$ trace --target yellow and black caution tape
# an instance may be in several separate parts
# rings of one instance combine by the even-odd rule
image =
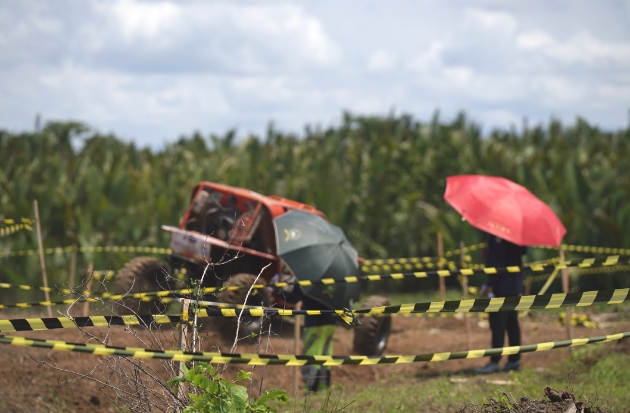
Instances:
[[[133,348],[115,347],[93,344],[75,344],[57,340],[44,340],[10,336],[0,336],[0,343],[19,346],[46,348],[61,351],[83,352],[100,356],[118,356],[143,359],[157,359],[179,361],[201,361],[222,364],[277,365],[295,366],[310,365],[339,366],[348,365],[400,364],[418,362],[434,362],[458,359],[473,359],[499,355],[508,355],[544,351],[560,348],[615,341],[630,337],[630,332],[616,334],[526,345],[499,348],[423,354],[419,355],[355,356],[338,356],[278,355],[244,354],[232,353],[198,352],[186,352],[175,350],[157,350]]]
[[[97,270],[92,273],[89,277],[95,280],[102,281],[109,281],[117,279],[120,277],[120,271],[106,270]],[[180,270],[176,270],[173,278],[180,280],[185,280],[187,271],[184,267]]]
[[[619,248],[607,247],[593,246],[571,245],[561,244],[559,248],[548,246],[536,246],[533,248],[552,249],[556,250],[559,249],[565,251],[586,253],[603,254],[626,255],[630,255],[630,248]]]
[[[618,272],[630,272],[630,265],[615,265],[611,266],[607,266],[591,268],[579,268],[574,271],[572,275],[580,276],[594,274],[606,274]],[[524,281],[526,284],[530,283],[543,281],[547,281],[551,274],[540,274],[542,275],[530,276],[526,277]]]
[[[373,259],[366,259],[363,263],[363,267],[370,268],[373,266],[381,267],[387,265],[392,266],[393,270],[400,270],[405,269],[409,270],[413,269],[432,268],[429,266],[422,266],[422,264],[432,264],[436,267],[442,259],[439,257],[412,257],[408,258],[395,258]],[[465,253],[483,248],[487,244],[482,243],[462,248],[450,251],[447,251],[444,255],[445,259],[454,256],[458,257],[462,251]],[[364,271],[380,271],[373,269],[368,269]],[[397,264],[402,266],[398,268],[393,267],[393,266]],[[389,269],[385,269],[385,271],[389,271]]]
[[[630,258],[621,261],[619,256],[610,256],[605,259],[590,258],[581,260],[564,261],[554,264],[537,264],[523,267],[513,266],[498,268],[485,267],[481,268],[466,268],[451,270],[440,270],[412,272],[350,276],[338,279],[330,278],[325,278],[317,280],[304,280],[293,282],[281,282],[270,285],[256,284],[252,286],[230,286],[201,288],[200,294],[208,294],[223,291],[232,291],[246,288],[261,289],[269,287],[275,287],[279,288],[291,285],[310,286],[322,284],[327,285],[339,283],[352,283],[362,281],[376,281],[388,279],[423,278],[436,275],[441,277],[462,275],[467,276],[478,274],[514,273],[525,271],[542,272],[551,270],[575,267],[583,268],[610,267],[621,264],[630,264]],[[128,294],[127,295],[104,293],[99,298],[114,300],[125,298],[140,298],[152,296],[163,297],[173,296],[173,294],[190,295],[198,292],[193,288],[176,290]],[[30,290],[54,291],[50,288],[25,286],[5,283],[0,283],[0,289],[15,288]],[[73,293],[66,289],[60,289],[60,293],[67,294]]]
[[[577,270],[577,275],[599,274],[603,273],[620,272],[630,272],[630,265],[618,265],[610,267],[588,268],[581,268]]]
[[[92,303],[99,302],[103,303],[103,299],[99,298],[85,297],[80,298],[76,298],[51,301],[28,302],[8,304],[0,304],[0,309],[17,308],[29,308],[42,306],[67,305],[87,302]],[[158,302],[164,304],[168,304],[179,300],[179,298],[173,297],[143,297],[138,299],[139,301],[150,302]]]
[[[138,325],[147,326],[155,324],[159,324],[178,323],[181,318],[179,315],[127,315],[123,316],[98,316],[76,317],[71,318],[67,317],[39,318],[0,320],[0,332],[43,330],[61,329],[85,327],[106,327],[114,325],[125,326],[134,326]]]
[[[465,247],[462,249],[457,249],[450,251],[448,251],[444,253],[444,257],[447,257],[458,256],[463,252],[465,253],[478,250],[484,248],[486,245],[485,241],[481,243]]]
[[[37,291],[52,292],[56,291],[53,287],[35,287],[27,285],[22,285],[6,283],[0,283],[0,289],[18,289],[30,291]],[[68,289],[60,289],[59,291],[64,294],[69,294],[73,292]]]
[[[386,261],[388,262],[378,263],[373,263],[369,265],[364,263],[361,267],[361,273],[399,271],[409,271],[427,269],[434,269],[445,268],[453,270],[458,268],[457,262],[444,260],[433,262],[430,261],[426,262],[403,262],[406,259],[400,259],[401,262],[393,262],[393,258]],[[374,260],[378,262],[382,260]]]
[[[0,237],[8,236],[21,230],[32,230],[32,224],[36,221],[28,218],[21,218],[19,223],[13,219],[4,219],[3,221],[5,226],[0,228]]]
[[[198,311],[198,317],[235,317],[240,314],[253,317],[270,316],[287,316],[304,315],[315,316],[327,314],[335,314],[346,320],[354,315],[378,315],[428,313],[484,313],[510,311],[520,311],[536,309],[554,309],[571,306],[582,307],[600,303],[611,305],[629,301],[629,289],[610,290],[514,297],[486,298],[439,302],[416,303],[352,310],[299,310],[252,307],[242,309],[234,308],[203,308]],[[115,325],[144,325],[179,322],[181,316],[169,315],[130,315],[126,316],[98,316],[67,318],[68,317],[0,320],[0,332],[20,331]]]
[[[170,255],[172,251],[170,248],[154,247],[128,246],[90,246],[86,247],[66,246],[66,247],[44,248],[44,254],[56,254],[72,252],[74,250],[83,253],[90,253],[94,252],[99,253],[105,252],[142,253],[162,255]],[[11,251],[3,253],[0,252],[0,258],[5,257],[28,256],[38,254],[36,249],[29,250]]]

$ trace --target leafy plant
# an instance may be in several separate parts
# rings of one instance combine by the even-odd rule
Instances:
[[[193,393],[189,393],[190,402],[183,413],[277,413],[276,409],[268,405],[272,400],[286,404],[288,397],[285,390],[275,390],[267,391],[260,398],[254,398],[253,403],[249,404],[247,388],[235,383],[251,379],[251,373],[240,370],[235,381],[225,379],[217,372],[215,367],[206,363],[198,363],[191,369],[187,369],[184,365],[184,375],[180,377],[174,377],[166,383],[177,393],[180,386],[186,383],[197,390]]]

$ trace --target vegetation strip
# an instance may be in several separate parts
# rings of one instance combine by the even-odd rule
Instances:
[[[539,309],[554,309],[570,306],[584,307],[594,304],[619,304],[629,301],[630,288],[622,289],[573,293],[500,298],[488,298],[438,302],[415,303],[354,310],[295,310],[264,308],[262,307],[241,309],[237,308],[201,308],[198,313],[198,317],[236,317],[240,314],[255,317],[276,315],[281,316],[336,314],[349,323],[356,314],[375,315],[433,313],[482,313]],[[122,325],[145,325],[171,323],[179,323],[180,315],[128,315],[126,316],[107,316],[40,318],[0,320],[0,332],[24,331],[97,326]]]
[[[506,355],[531,352],[545,351],[558,348],[571,347],[595,343],[607,342],[624,339],[630,337],[630,332],[616,334],[526,345],[490,349],[447,352],[402,356],[398,355],[386,356],[326,356],[238,354],[205,352],[187,352],[172,350],[156,350],[132,348],[112,347],[102,345],[84,344],[76,344],[55,340],[43,340],[9,336],[0,336],[0,343],[18,346],[49,348],[55,350],[81,352],[104,356],[118,356],[147,359],[149,358],[179,361],[201,361],[224,364],[277,365],[297,366],[306,365],[324,365],[328,366],[353,365],[397,364],[417,362],[432,362],[459,359],[481,358],[496,355]]]

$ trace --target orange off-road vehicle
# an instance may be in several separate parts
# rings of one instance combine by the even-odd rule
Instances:
[[[312,280],[320,278],[340,278],[359,274],[359,257],[341,229],[329,223],[324,213],[311,206],[276,196],[264,196],[251,190],[202,181],[193,189],[190,204],[178,227],[162,226],[163,230],[171,233],[171,254],[168,264],[151,257],[136,257],[124,266],[116,285],[116,293],[148,292],[173,288],[174,280],[170,275],[175,271],[185,272],[188,281],[195,280],[205,286],[237,286],[248,287],[255,283],[272,284],[278,281]],[[360,319],[361,324],[355,328],[354,349],[359,354],[380,355],[385,348],[391,325],[391,318],[366,316]],[[302,289],[304,294],[332,309],[350,307],[358,300],[359,283],[336,283],[331,285],[316,285]],[[216,300],[227,303],[282,308],[292,308],[293,304],[285,301],[283,291],[276,288],[253,289],[246,303],[247,288],[218,292]],[[165,305],[124,299],[125,306],[120,312],[143,314],[164,310]],[[234,316],[211,320],[226,334],[233,334],[237,321]],[[262,319],[244,318],[240,330],[246,334],[259,331]],[[364,307],[388,305],[388,299],[372,295],[365,300]]]

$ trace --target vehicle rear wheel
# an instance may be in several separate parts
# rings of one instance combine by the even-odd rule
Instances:
[[[353,344],[353,349],[355,353],[361,355],[374,356],[381,355],[385,349],[391,329],[391,317],[383,316],[368,316],[359,317],[361,324],[355,328]],[[379,296],[371,296],[366,299],[364,308],[371,308],[390,305],[389,299]]]
[[[266,285],[266,281],[260,277],[256,282],[256,276],[251,274],[241,273],[233,276],[223,284],[227,287],[233,286],[244,287],[237,290],[228,290],[220,292],[217,296],[219,302],[231,304],[243,304],[253,306],[261,306],[268,307],[273,303],[269,291],[265,288],[260,288],[252,289],[246,302],[245,300],[249,287],[255,283],[261,285]],[[268,319],[261,317],[243,316],[241,318],[241,323],[238,329],[239,333],[239,338],[250,335],[253,333],[259,333],[260,329],[265,327],[268,323]],[[220,317],[217,323],[221,333],[226,338],[234,338],[238,325],[238,317]]]
[[[164,290],[169,288],[165,268],[168,268],[166,264],[152,257],[136,257],[130,261],[124,266],[116,283],[115,288],[115,294],[129,294],[145,292],[154,292]],[[167,305],[156,302],[144,302],[137,299],[123,299],[121,304],[117,306],[117,311],[119,315],[129,315],[133,314],[142,315],[161,313],[165,311]]]

